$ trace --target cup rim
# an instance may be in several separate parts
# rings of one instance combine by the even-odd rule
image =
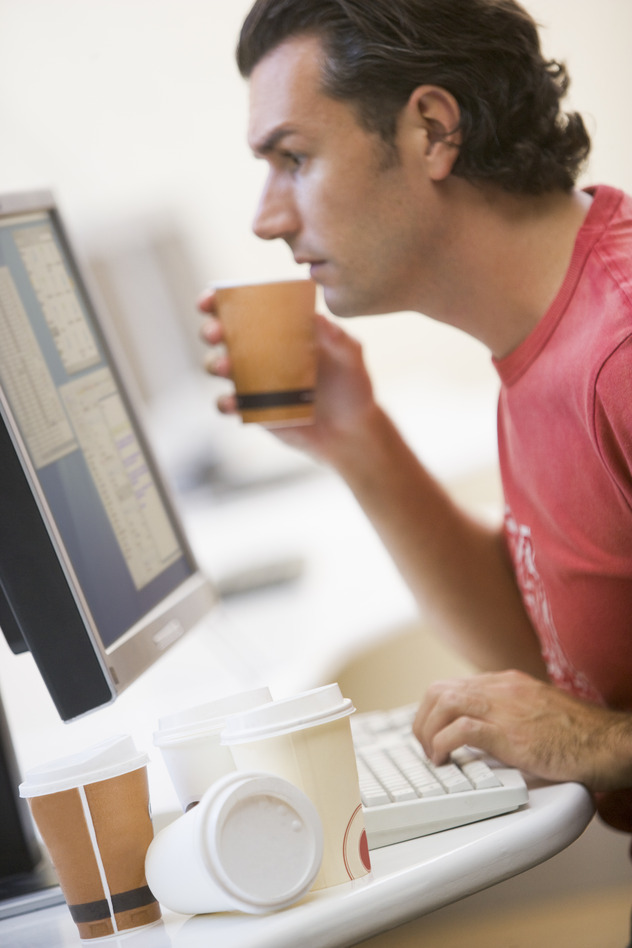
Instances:
[[[225,724],[225,716],[214,718],[186,726],[182,726],[164,731],[156,731],[153,735],[154,745],[160,748],[183,745],[221,734]]]
[[[235,712],[246,711],[273,700],[268,685],[231,694],[214,701],[185,708],[161,717],[158,722],[158,730],[153,733],[154,746],[162,747],[193,741],[221,732],[227,716]]]
[[[150,760],[148,754],[138,751],[131,736],[127,735],[116,735],[72,754],[30,768],[25,774],[19,789],[20,796],[30,798],[68,790],[120,776],[146,766]]]
[[[222,744],[231,745],[246,743],[287,734],[336,721],[351,715],[355,710],[351,700],[343,697],[338,684],[334,683],[304,692],[298,695],[278,700],[249,711],[228,716],[220,739]]]
[[[196,834],[196,849],[207,870],[232,901],[236,908],[260,914],[289,907],[307,893],[320,869],[323,854],[324,842],[322,822],[314,804],[299,788],[277,775],[262,771],[234,771],[220,779],[205,794],[195,809],[199,830]],[[291,888],[275,897],[259,897],[241,887],[223,867],[221,858],[211,859],[211,852],[219,857],[221,848],[221,835],[233,806],[254,792],[275,796],[283,800],[296,811],[309,829],[312,843],[311,859],[303,877]],[[212,828],[210,836],[204,831],[208,827]],[[207,850],[205,839],[209,843],[211,851]]]
[[[214,280],[209,284],[210,289],[214,290],[279,285],[298,283],[299,284],[312,284],[316,285],[310,276],[297,275],[297,276],[255,279],[256,278]]]

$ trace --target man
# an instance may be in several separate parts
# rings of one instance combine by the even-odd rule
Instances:
[[[548,779],[581,781],[596,793],[602,813],[613,824],[632,832],[632,381],[632,200],[605,186],[582,192],[573,187],[590,145],[580,116],[559,111],[568,81],[563,66],[543,60],[533,20],[511,0],[257,0],[243,27],[238,52],[239,68],[250,81],[250,145],[269,170],[253,230],[264,239],[284,238],[298,263],[308,264],[333,314],[344,316],[413,310],[461,328],[488,346],[500,375],[499,448],[507,511],[502,531],[491,531],[460,511],[414,456],[374,398],[359,346],[336,325],[318,317],[319,372],[315,426],[287,429],[283,439],[327,461],[345,478],[380,534],[433,626],[483,671],[470,679],[435,683],[422,699],[414,730],[430,757],[439,762],[463,742],[478,746],[508,763]],[[213,345],[223,338],[209,296],[199,305],[208,315],[203,336]],[[223,356],[209,370],[227,377],[231,363]],[[235,409],[230,395],[219,404],[223,412]]]

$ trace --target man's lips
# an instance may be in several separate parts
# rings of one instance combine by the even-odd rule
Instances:
[[[321,269],[325,266],[326,261],[321,259],[313,259],[301,257],[295,257],[295,263],[309,266],[312,278]]]

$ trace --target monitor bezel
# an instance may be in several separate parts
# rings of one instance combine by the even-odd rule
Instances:
[[[110,648],[104,645],[56,528],[10,407],[0,386],[0,452],[4,460],[0,474],[0,498],[4,511],[0,528],[0,543],[12,556],[3,556],[0,573],[0,596],[4,595],[0,615],[10,627],[6,636],[14,652],[29,648],[63,720],[71,720],[113,701],[121,692],[211,610],[218,596],[208,577],[201,572],[186,537],[172,493],[161,472],[148,439],[135,389],[106,313],[75,252],[54,195],[50,190],[36,190],[0,195],[0,219],[19,214],[43,212],[51,215],[81,294],[138,437],[183,552],[191,567],[191,575],[131,628],[125,631]],[[49,628],[55,622],[55,641],[50,641]]]

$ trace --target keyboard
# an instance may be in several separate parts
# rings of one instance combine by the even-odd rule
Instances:
[[[504,767],[472,748],[464,747],[453,752],[450,763],[435,767],[427,758],[411,730],[417,706],[409,706],[388,711],[363,712],[352,716],[351,722],[369,849],[373,849],[473,822],[516,810],[528,801],[528,790],[521,773],[516,769]]]

